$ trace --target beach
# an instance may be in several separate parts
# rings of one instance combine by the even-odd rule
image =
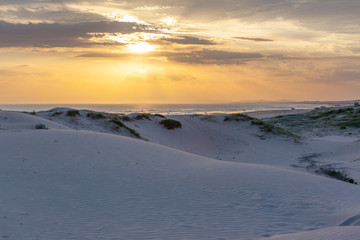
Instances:
[[[3,184],[0,190],[0,234],[3,239],[264,239],[339,239],[355,239],[360,232],[358,199],[360,192],[356,183],[360,181],[360,142],[355,129],[328,128],[326,136],[320,136],[309,127],[284,129],[276,126],[287,126],[280,119],[287,123],[286,117],[298,119],[315,119],[320,123],[330,116],[334,121],[358,113],[357,109],[321,109],[314,112],[309,110],[266,111],[243,114],[196,114],[170,115],[142,113],[120,114],[65,108],[56,108],[48,111],[32,112],[0,111],[0,177]],[[348,135],[349,130],[355,134]]]

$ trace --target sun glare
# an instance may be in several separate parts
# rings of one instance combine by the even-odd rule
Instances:
[[[155,50],[155,46],[149,44],[145,42],[138,42],[140,43],[132,44],[127,45],[127,47],[130,52],[137,53],[144,53],[149,52]]]
[[[175,24],[176,20],[174,18],[170,17],[166,17],[166,18],[161,19],[161,23],[162,22],[168,25],[172,25]]]

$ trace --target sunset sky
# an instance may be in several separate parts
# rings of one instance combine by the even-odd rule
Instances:
[[[83,1],[71,0],[0,0],[0,104],[27,103],[205,103],[268,100],[347,100],[360,99],[360,0],[157,0],[131,0]]]

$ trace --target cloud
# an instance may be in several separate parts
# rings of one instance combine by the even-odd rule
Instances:
[[[179,44],[184,45],[215,45],[216,43],[212,41],[205,39],[196,37],[186,36],[181,36],[177,38],[163,38],[162,40]]]
[[[262,42],[271,42],[274,40],[264,38],[260,38],[244,37],[235,37],[236,39],[245,40],[251,41]]]
[[[99,14],[88,12],[81,11],[74,9],[69,8],[65,6],[57,4],[46,4],[39,5],[35,4],[28,4],[32,2],[30,0],[27,4],[14,6],[10,7],[0,7],[0,19],[8,22],[15,23],[42,23],[46,22],[49,23],[57,23],[70,24],[84,22],[93,22],[106,21],[107,18]]]
[[[227,64],[242,64],[249,60],[258,59],[264,57],[263,55],[259,53],[237,52],[233,52],[214,50],[204,49],[200,51],[193,51],[189,53],[174,53],[167,56],[170,60],[178,62],[186,63],[201,64],[216,64],[220,65]]]
[[[188,52],[187,53],[181,52],[157,52],[147,53],[146,55],[142,55],[142,58],[147,59],[162,58],[166,58],[171,61],[179,62],[183,63],[200,64],[215,64],[219,65],[232,64],[243,64],[249,60],[260,59],[266,56],[259,53],[239,52],[233,52],[213,50],[205,49],[201,49],[203,50]],[[83,58],[116,58],[120,59],[122,58],[133,57],[133,55],[125,53],[114,53],[110,54],[106,53],[88,53],[77,56]]]
[[[0,21],[0,30],[1,34],[0,43],[0,47],[47,47],[86,47],[96,44],[88,40],[93,37],[90,33],[117,33],[128,34],[141,31],[147,31],[145,26],[133,23],[125,22],[91,22],[72,24],[59,24],[55,23],[51,24],[47,23],[31,24],[13,24],[2,21]],[[112,44],[120,44],[115,42]]]
[[[126,58],[131,56],[130,54],[122,53],[85,53],[87,54],[82,54],[75,57],[82,58]]]
[[[158,18],[162,18],[165,16],[172,16],[178,18],[180,22],[189,20],[195,23],[206,23],[229,19],[239,19],[243,22],[252,23],[261,23],[266,21],[283,20],[281,21],[292,20],[309,29],[350,33],[359,33],[360,14],[358,12],[360,5],[360,0],[255,0],[195,0],[151,0],[147,1],[141,0],[123,0],[101,1],[89,0],[85,1],[79,0],[3,0],[0,7],[0,19],[7,21],[14,20],[23,20],[35,22],[48,21],[60,23],[68,23],[96,21],[103,21],[107,18],[93,11],[87,11],[89,6],[93,9],[101,9],[125,11],[138,17],[153,22]],[[76,3],[78,8],[72,8]]]
[[[360,21],[360,13],[359,15],[360,4],[360,0],[266,0],[224,0],[220,1],[216,0],[189,0],[159,1],[154,0],[145,2],[149,5],[168,6],[177,7],[178,10],[170,9],[168,14],[176,15],[181,18],[205,23],[210,22],[214,22],[226,19],[239,19],[246,22],[260,23],[266,21],[273,21],[278,19],[295,21],[304,26],[310,29],[319,30],[345,32],[349,33],[354,32],[359,33],[360,31],[358,24]],[[133,0],[132,5],[138,5],[145,4],[143,0]],[[120,1],[123,2],[130,2],[128,1]]]
[[[332,74],[331,78],[333,81],[344,82],[354,82],[359,83],[360,81],[360,71],[356,69],[336,69]]]

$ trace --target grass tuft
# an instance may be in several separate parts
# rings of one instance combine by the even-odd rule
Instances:
[[[349,177],[343,172],[337,170],[331,169],[320,168],[321,173],[322,173],[332,178],[353,184],[357,185],[358,183],[353,179]]]
[[[232,114],[224,117],[224,121],[238,121],[236,122],[243,121],[249,121],[257,119],[255,118],[254,118],[245,114],[239,113],[235,114]]]
[[[98,119],[102,119],[106,118],[102,113],[94,112],[90,112],[85,115],[89,118],[96,120]]]
[[[151,120],[150,116],[152,115],[150,114],[139,114],[135,117],[134,118],[134,119],[139,120],[145,120],[143,119]]]
[[[160,114],[155,114],[155,116],[162,118],[166,118],[164,115]]]
[[[47,125],[41,124],[37,124],[36,126],[35,124],[35,129],[44,130],[45,129],[49,129],[45,126]]]
[[[52,116],[57,116],[62,114],[64,112],[60,111],[57,111],[53,113]]]
[[[121,120],[117,119],[113,119],[109,121],[113,123],[119,128],[120,127],[127,129],[132,135],[133,135],[138,138],[142,138],[138,132],[137,132],[133,129],[126,126]]]
[[[66,113],[67,116],[71,117],[75,117],[79,115],[80,115],[80,111],[78,110],[68,110]]]
[[[159,123],[161,124],[166,128],[170,130],[177,128],[181,128],[182,126],[182,124],[178,121],[171,119],[167,119],[163,120]]]

